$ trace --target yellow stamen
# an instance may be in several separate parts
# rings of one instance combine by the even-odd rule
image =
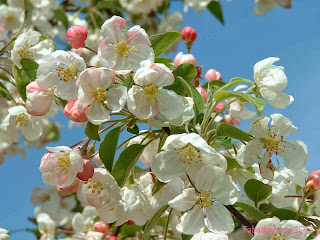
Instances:
[[[71,165],[70,158],[70,153],[65,153],[63,156],[59,157],[57,162],[59,167],[65,172],[67,172],[69,169]]]
[[[153,102],[153,101],[157,101],[157,97],[159,89],[158,91],[158,88],[154,85],[153,84],[146,86],[144,89],[144,93],[141,97],[142,100],[146,98],[146,99],[149,103],[150,104],[154,103]]]
[[[90,89],[91,89],[90,94],[93,95],[92,102],[103,102],[105,97],[107,94],[104,89],[100,88],[98,88],[91,86]]]
[[[116,49],[115,54],[117,56],[122,55],[120,56],[127,57],[132,51],[136,50],[136,47],[134,46],[130,48],[126,40],[125,40],[121,42],[119,41],[118,40],[115,44]]]
[[[23,113],[21,114],[19,114],[16,119],[16,125],[20,124],[20,127],[24,126],[25,128],[28,124],[28,122],[27,115]]]

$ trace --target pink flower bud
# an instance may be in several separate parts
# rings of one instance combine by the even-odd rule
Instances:
[[[308,177],[306,181],[306,183],[303,189],[303,190],[305,193],[305,194],[309,195],[309,198],[314,200],[315,199],[315,195],[311,193],[313,193],[315,192],[319,189],[320,183],[320,170],[314,170],[316,171],[312,171],[310,175]]]
[[[205,89],[201,87],[196,87],[197,90],[201,95],[205,103],[207,102],[207,93]]]
[[[74,100],[70,100],[65,107],[63,113],[65,115],[71,120],[75,122],[84,122],[88,121],[87,117],[85,113],[85,111],[80,112],[77,107],[78,99],[72,99]]]
[[[80,183],[79,179],[75,178],[75,180],[70,186],[63,188],[61,188],[61,185],[57,186],[57,194],[62,197],[70,195],[77,191],[79,186],[79,181]]]
[[[195,67],[197,64],[197,62],[195,58],[192,54],[183,54],[181,51],[180,54],[179,52],[175,58],[174,62],[174,66],[177,67],[182,64],[185,63],[190,63],[194,65]]]
[[[91,160],[85,159],[84,158],[83,167],[83,171],[78,173],[77,172],[77,176],[80,180],[85,181],[86,181],[93,176],[94,172],[94,165]]]
[[[224,115],[223,120],[224,118],[224,122],[235,126],[236,125],[240,125],[240,121],[237,119],[231,114],[226,114],[228,115]]]
[[[217,112],[221,110],[221,108],[225,106],[225,103],[221,102],[219,102],[216,107],[214,111]]]
[[[76,49],[81,47],[84,46],[85,42],[86,38],[87,40],[87,35],[88,33],[86,28],[82,26],[78,25],[75,25],[70,28],[69,28],[67,32],[67,36],[70,42],[70,44],[73,48],[77,48]]]
[[[128,225],[133,225],[134,223],[134,221],[133,220],[129,220],[125,223]]]
[[[222,80],[222,78],[221,74],[214,69],[209,69],[205,75],[205,79],[208,81],[218,80]]]
[[[197,32],[192,27],[188,26],[184,28],[181,33],[184,34],[182,37],[183,40],[186,41],[195,41],[197,37]]]
[[[94,225],[95,232],[96,231],[102,233],[106,235],[108,235],[110,231],[110,226],[102,221],[98,221],[100,222],[96,222]]]
[[[116,236],[112,236],[107,239],[109,240],[117,240],[117,237]]]
[[[196,67],[197,71],[197,74],[195,78],[200,78],[202,73],[202,67]]]
[[[53,97],[53,93],[49,90],[40,88],[37,83],[38,82],[34,81],[30,83],[29,83],[26,88],[27,94],[27,99],[26,103],[27,111],[30,115],[37,116],[42,116],[49,112],[52,104]]]

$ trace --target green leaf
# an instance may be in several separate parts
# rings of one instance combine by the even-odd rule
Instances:
[[[216,149],[223,147],[227,148],[228,149],[229,149],[233,148],[233,143],[232,138],[229,137],[219,136],[217,137],[213,140],[213,144],[211,144],[211,148],[212,147]]]
[[[179,79],[181,84],[183,85],[187,92],[189,96],[193,98],[194,104],[195,116],[203,112],[204,106],[204,102],[202,97],[195,87],[189,82],[184,80],[182,77],[177,77],[177,79]]]
[[[46,135],[48,136],[46,136],[48,140],[53,142],[54,141],[58,141],[60,137],[60,129],[58,125],[54,123],[52,123],[50,122],[46,129]]]
[[[139,133],[139,127],[135,124],[128,126],[127,129],[128,132],[136,135],[137,134]]]
[[[167,65],[168,64],[172,64],[173,60],[174,59],[161,57],[156,57],[155,59],[155,63],[161,63]]]
[[[224,20],[222,8],[219,2],[213,1],[207,6],[207,7],[212,14],[223,24],[224,24]]]
[[[246,132],[239,129],[229,124],[220,122],[220,123],[217,124],[217,135],[220,136],[225,136],[233,138],[244,141],[251,141],[252,139]]]
[[[11,80],[7,77],[7,75],[2,72],[0,72],[0,79],[8,82]]]
[[[59,8],[55,10],[54,13],[54,17],[62,23],[66,29],[68,28],[69,24],[68,18],[65,11],[61,8]]]
[[[181,234],[182,240],[192,240],[190,239],[194,236],[193,235],[189,235]]]
[[[135,165],[142,153],[146,145],[134,144],[128,147],[121,153],[114,166],[111,174],[115,179],[120,187],[123,187],[127,180],[127,179]]]
[[[276,209],[271,212],[271,216],[269,217],[274,217],[274,216],[278,217],[281,221],[284,220],[290,220],[295,219],[296,215],[296,212],[286,209]],[[310,225],[310,222],[306,221],[302,216],[299,216],[297,220],[303,224],[303,225],[308,226]]]
[[[102,141],[99,148],[99,155],[107,170],[110,172],[112,171],[113,164],[119,137],[120,133],[121,127],[117,127],[108,132]]]
[[[241,78],[242,77],[234,77],[236,78],[232,78],[229,83],[224,85],[221,89],[222,90],[226,90],[240,83],[250,83],[252,86],[254,83],[254,82],[250,80]]]
[[[227,168],[226,172],[227,172],[235,168],[240,168],[238,167],[242,168],[234,158],[229,156],[223,156],[226,158],[227,162]]]
[[[254,107],[259,117],[262,113],[264,109],[265,103],[264,101],[260,99],[253,96],[249,96],[244,93],[232,91],[220,91],[222,90],[219,91],[214,93],[214,97],[216,101],[216,102],[220,102],[225,99],[230,98],[236,98],[243,102],[247,102],[251,103]]]
[[[163,214],[169,207],[169,205],[165,205],[159,209],[154,215],[147,223],[144,230],[144,235],[143,233],[142,239],[144,240],[148,239],[148,237],[152,229],[159,219]]]
[[[177,77],[180,77],[187,81],[187,82],[191,82],[195,77],[197,73],[196,67],[192,64],[188,63],[185,63],[180,65],[173,71],[173,75],[175,76],[175,80],[174,83],[169,86],[165,87],[166,89],[171,90],[175,92],[180,95],[184,95],[186,93],[186,89],[183,83],[182,85],[181,82],[179,78]]]
[[[245,203],[239,202],[238,202],[234,204],[236,205],[234,206],[238,207],[242,208],[242,209],[250,214],[257,222],[267,217],[256,208],[252,206]]]
[[[218,90],[225,85],[226,85],[226,83],[220,80],[214,80],[212,81],[207,81],[203,86],[203,87],[205,90],[210,89],[214,91],[217,91]]]
[[[182,35],[181,33],[172,31],[173,32],[166,32],[150,36],[150,41],[154,50],[155,56],[156,57],[158,57],[173,45],[176,41],[180,39]]]
[[[98,133],[99,129],[99,125],[95,125],[90,122],[88,122],[86,127],[85,132],[86,136],[93,140],[95,140],[100,141],[100,137]]]
[[[31,25],[32,21],[33,11],[34,6],[33,5],[29,0],[24,0],[24,11],[25,17],[24,15],[25,19],[25,26],[27,26]]]
[[[272,193],[272,186],[271,186],[260,181],[255,179],[251,179],[247,181],[244,186],[244,190],[248,197],[257,205],[258,203],[259,202],[268,198]]]
[[[142,226],[138,226],[135,224],[127,225],[129,224],[124,224],[121,228],[121,230],[119,234],[119,236],[123,239],[131,237],[135,237],[137,232],[141,231],[142,230]]]
[[[37,70],[39,65],[35,62],[32,60],[23,58],[21,61],[22,69],[18,68],[15,64],[13,67],[13,74],[16,81],[17,87],[20,95],[25,102],[26,100],[26,87],[28,84],[36,79]]]
[[[13,98],[8,90],[2,82],[0,82],[0,95],[10,101],[13,99],[11,98]]]

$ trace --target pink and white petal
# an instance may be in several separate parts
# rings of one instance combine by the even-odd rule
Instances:
[[[167,203],[173,208],[181,212],[186,211],[190,209],[195,205],[196,201],[196,197],[197,195],[194,188],[187,188],[189,189],[184,189],[181,194],[176,197]]]
[[[234,222],[231,216],[229,211],[222,205],[217,205],[215,204],[211,206],[206,208],[207,218],[207,226],[209,230],[213,232],[226,233],[231,233],[234,229]]]
[[[240,148],[236,157],[237,162],[242,166],[242,167],[247,168],[251,166],[259,160],[258,156],[261,155],[262,152],[264,147],[264,143],[261,142],[260,139],[255,139],[250,141],[244,146],[243,146]]]
[[[64,188],[70,186],[75,180],[77,173],[73,168],[69,168],[68,172],[62,175],[62,177],[59,182],[61,186],[61,188]]]
[[[184,103],[181,97],[174,92],[174,91],[163,89],[159,89],[157,98],[158,102],[159,112],[169,120],[171,120],[176,119],[180,117],[184,109]]]
[[[79,87],[78,92],[78,96],[77,109],[82,112],[84,108],[88,107],[92,102],[92,98],[91,94],[85,93],[82,88],[83,87]]]
[[[78,93],[78,89],[75,84],[75,82],[68,82],[60,81],[60,82],[57,86],[55,92],[56,95],[61,98],[68,101],[73,99],[77,98]]]
[[[297,129],[292,123],[289,119],[280,114],[273,114],[270,116],[272,120],[271,123],[271,129],[272,133],[277,133],[278,136],[287,136],[297,131]]]
[[[155,84],[156,85],[159,87],[169,86],[169,85],[173,84],[174,80],[174,75],[173,75],[171,70],[165,65],[160,63],[155,63],[151,65],[150,68],[158,72],[159,74],[159,78]]]
[[[192,235],[199,232],[205,225],[204,216],[202,209],[199,209],[197,206],[190,211],[186,213],[181,217],[180,222],[177,226],[177,230],[182,233],[190,235]]]
[[[286,141],[281,144],[283,149],[279,154],[283,159],[286,167],[293,170],[298,170],[302,169],[305,165],[307,161],[308,157],[308,151],[307,147],[302,141],[298,140],[288,140],[290,141]]]
[[[130,46],[134,46],[138,44],[144,44],[150,47],[151,47],[151,42],[150,44],[149,38],[145,30],[139,26],[136,25],[129,29],[125,36],[125,38],[127,42]]]
[[[63,154],[59,152],[69,152],[69,154],[72,150],[72,149],[66,146],[58,146],[56,147],[48,147],[46,148],[49,152],[56,153],[60,155],[64,155]],[[56,155],[52,155],[50,156],[54,156]]]
[[[181,176],[185,173],[185,169],[184,164],[180,159],[180,155],[178,154],[174,151],[163,151],[156,155],[151,164],[151,169],[160,181],[164,182],[168,182],[173,179]]]
[[[134,82],[139,85],[142,86],[146,86],[152,84],[158,86],[157,81],[158,83],[159,77],[160,77],[158,72],[150,68],[146,67],[142,67],[137,70],[135,75],[134,78]]]
[[[74,172],[82,172],[83,170],[83,160],[84,160],[82,156],[81,155],[80,150],[78,148],[74,148],[71,152],[69,156],[70,161],[72,169],[76,171]]]
[[[252,123],[248,132],[250,134],[256,137],[257,138],[264,138],[268,135],[269,131],[269,124],[270,118],[268,117],[261,117],[263,118],[258,118]]]
[[[32,141],[38,140],[42,134],[42,126],[40,122],[38,121],[31,121],[26,125],[28,126],[22,126],[21,129],[22,134],[27,140]]]
[[[155,57],[154,52],[152,48],[143,44],[138,44],[140,45],[136,45],[136,50],[132,51],[127,58],[128,58],[128,62],[127,63],[129,67],[130,65],[130,69],[133,69],[133,71],[137,71],[139,68],[144,67],[150,67],[150,66],[154,61]]]
[[[125,20],[124,18],[117,16],[113,16],[113,17],[106,21],[105,22],[102,26],[101,29],[101,33],[104,39],[112,43],[116,43],[117,41],[121,41],[120,42],[124,40],[124,37],[122,33],[123,26],[124,26],[126,21]]]
[[[13,116],[19,115],[22,114],[26,114],[27,112],[26,108],[25,107],[21,105],[16,105],[18,106],[14,106],[8,109],[9,114]]]
[[[50,157],[41,163],[39,170],[42,172],[46,172],[50,171],[55,168],[58,167],[58,163],[56,158],[50,156]]]
[[[55,167],[57,168],[51,169],[51,170],[47,172],[43,172],[42,176],[43,182],[47,184],[52,186],[56,186],[61,185],[66,178],[64,173],[60,167]]]
[[[118,56],[115,55],[116,49],[114,45],[107,42],[107,41],[104,40],[100,42],[98,50],[98,55],[103,64],[107,67],[114,69],[114,67],[118,61]]]
[[[99,125],[106,121],[107,121],[110,119],[110,115],[109,113],[103,105],[104,104],[102,104],[98,102],[93,102],[86,110],[85,108],[85,113],[88,119],[91,123],[95,125]]]
[[[118,87],[110,89],[107,94],[105,99],[107,100],[107,107],[111,109],[114,112],[119,112],[124,106],[126,102],[127,96],[127,88],[124,86],[119,85]]]
[[[103,222],[108,223],[112,223],[116,221],[117,219],[116,215],[116,211],[111,204],[106,204],[96,208],[99,213],[100,218]]]

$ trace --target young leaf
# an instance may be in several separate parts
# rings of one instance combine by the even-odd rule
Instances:
[[[156,57],[158,57],[168,49],[178,40],[179,40],[182,35],[181,33],[172,31],[173,32],[166,32],[150,36],[150,41],[154,50],[155,56]]]
[[[286,209],[276,209],[271,212],[271,216],[270,217],[276,216],[277,217],[281,220],[290,220],[295,219],[296,213],[296,212]],[[303,225],[308,226],[310,225],[310,222],[306,221],[302,216],[299,216],[297,220],[303,224]]]
[[[162,215],[169,207],[169,205],[166,205],[164,206],[157,211],[152,218],[148,221],[144,230],[144,233],[142,237],[143,240],[147,240],[150,232],[155,224],[156,224],[159,219]]]
[[[217,135],[220,136],[225,136],[233,138],[244,141],[249,141],[253,139],[245,132],[229,124],[223,123],[222,122],[217,124]]]
[[[223,24],[224,24],[224,20],[222,8],[219,2],[213,1],[207,6],[207,7],[212,14]]]
[[[230,98],[236,98],[243,102],[247,102],[251,103],[254,107],[258,115],[260,117],[264,109],[265,103],[264,101],[260,99],[253,96],[249,96],[245,94],[240,92],[230,91],[219,91],[214,93],[214,97],[217,102],[219,102],[225,99]]]
[[[68,18],[65,12],[62,8],[58,8],[58,9],[54,11],[54,17],[62,23],[66,29],[68,28],[69,24]]]
[[[173,60],[174,59],[161,57],[156,57],[155,59],[155,63],[161,63],[167,65],[168,64],[172,64]]]
[[[117,127],[117,128],[112,129],[104,138],[101,143],[99,149],[99,155],[107,170],[110,172],[112,171],[113,164],[119,137],[121,127]]]
[[[236,78],[232,78],[229,83],[225,84],[222,88],[221,90],[226,90],[240,83],[251,83],[249,84],[253,85],[253,81],[246,79],[245,79],[238,77],[234,77]]]
[[[131,171],[134,167],[136,163],[141,155],[146,145],[134,144],[126,148],[120,155],[118,159],[115,164],[111,173],[112,175],[115,179],[120,187],[123,187],[126,182],[129,175]]]
[[[201,113],[203,112],[204,106],[204,102],[202,97],[195,87],[189,82],[184,80],[182,77],[177,77],[178,80],[179,78],[180,83],[184,86],[189,96],[193,98],[194,104],[195,114],[196,116]]]
[[[266,199],[271,195],[272,191],[272,186],[269,185],[262,182],[258,180],[252,179],[251,179],[247,181],[244,186],[244,190],[248,197],[257,205],[258,203],[259,202]]]
[[[100,141],[100,137],[98,133],[99,129],[99,125],[95,125],[90,122],[88,122],[86,127],[85,132],[86,136],[93,140],[95,140]]]
[[[226,85],[226,83],[220,80],[214,80],[212,81],[207,81],[203,86],[204,89],[206,90],[210,88],[211,90],[216,91],[218,90],[225,85]]]
[[[236,205],[234,206],[238,207],[242,208],[242,209],[250,214],[257,222],[267,217],[256,208],[252,206],[245,203],[239,202],[238,202],[234,204]]]
[[[18,68],[15,64],[13,67],[13,74],[16,81],[17,87],[20,95],[25,102],[26,100],[26,87],[28,84],[36,79],[36,75],[37,71],[39,65],[35,62],[32,60],[23,58],[21,61],[22,69]]]

